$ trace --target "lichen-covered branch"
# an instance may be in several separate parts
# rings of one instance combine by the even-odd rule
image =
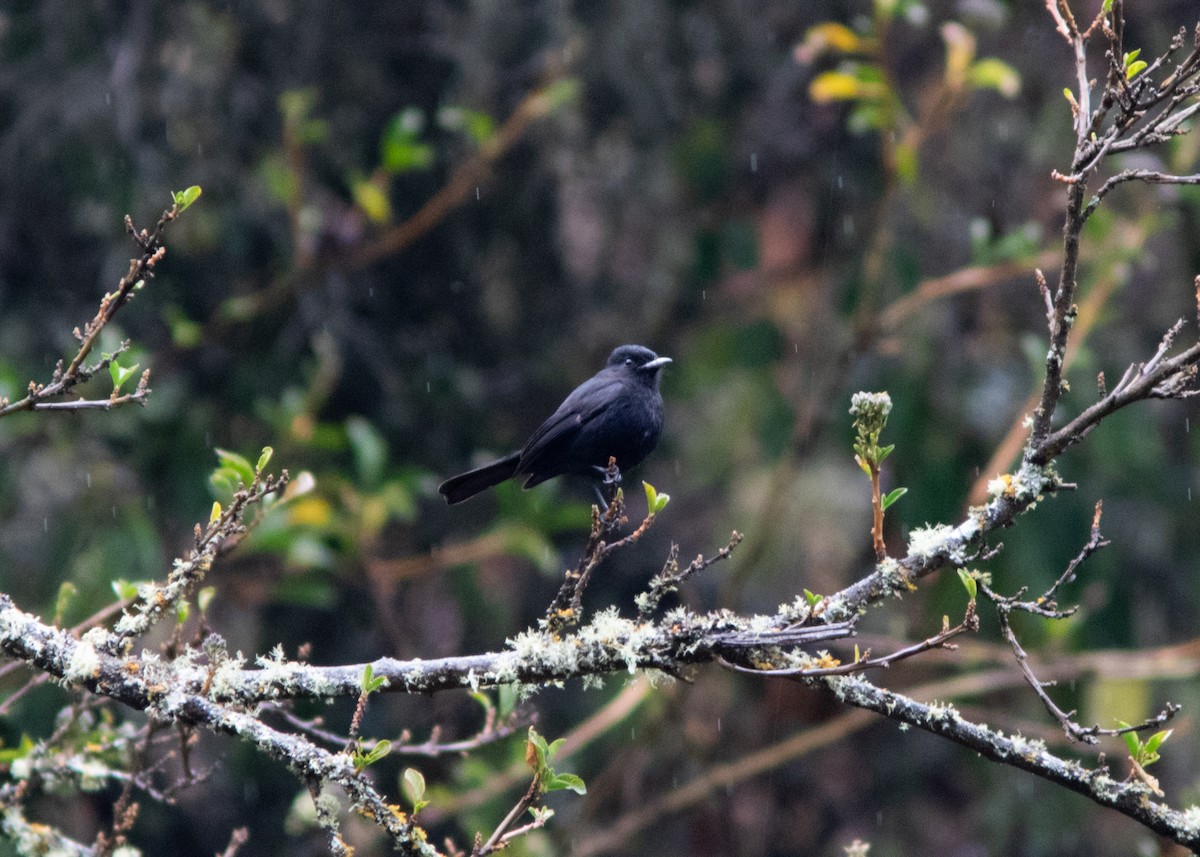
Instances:
[[[841,701],[940,736],[975,751],[986,759],[1030,772],[1043,779],[1085,796],[1098,804],[1115,810],[1135,820],[1161,836],[1194,850],[1200,849],[1200,806],[1179,811],[1154,801],[1150,787],[1139,780],[1121,782],[1113,778],[1106,767],[1087,768],[1078,762],[1064,759],[1049,752],[1043,742],[1001,732],[966,719],[951,705],[921,703],[900,694],[877,687],[858,675],[821,679],[821,683]]]

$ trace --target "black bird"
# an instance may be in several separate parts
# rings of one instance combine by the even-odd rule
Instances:
[[[657,445],[663,422],[663,403],[659,389],[660,369],[672,360],[639,345],[622,345],[613,351],[602,370],[576,388],[547,420],[534,432],[523,448],[496,461],[445,480],[437,490],[453,505],[514,476],[524,476],[523,488],[528,488],[562,474],[597,476],[605,473],[610,457],[615,457],[618,468],[630,468],[641,462]]]

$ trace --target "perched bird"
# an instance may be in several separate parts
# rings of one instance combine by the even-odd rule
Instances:
[[[450,505],[461,502],[490,487],[517,476],[524,476],[523,488],[529,488],[551,478],[565,474],[603,476],[611,456],[615,458],[618,468],[630,468],[641,462],[657,445],[663,422],[663,401],[659,390],[660,370],[672,360],[639,345],[622,345],[613,351],[602,370],[576,388],[533,434],[522,449],[493,462],[448,479],[438,489]]]

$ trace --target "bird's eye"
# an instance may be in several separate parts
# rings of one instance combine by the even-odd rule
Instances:
[[[630,366],[634,365],[634,360],[631,358],[626,358],[624,362],[625,362],[625,365]]]

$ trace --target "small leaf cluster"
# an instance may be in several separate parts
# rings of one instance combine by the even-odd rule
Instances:
[[[1159,748],[1171,735],[1174,730],[1161,730],[1144,741],[1134,732],[1124,732],[1122,736],[1131,757],[1136,764],[1143,768],[1147,767],[1160,759]],[[1128,728],[1129,724],[1122,722],[1118,724],[1123,728]]]
[[[564,742],[561,738],[549,743],[531,727],[528,733],[525,758],[526,762],[533,771],[543,793],[569,789],[580,795],[586,794],[586,786],[582,778],[574,774],[557,772],[551,765],[551,761]]]

